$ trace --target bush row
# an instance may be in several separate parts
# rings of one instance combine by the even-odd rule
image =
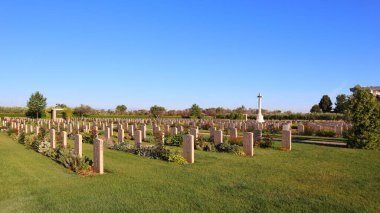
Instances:
[[[110,149],[115,150],[121,151],[153,159],[158,159],[170,162],[174,162],[179,164],[182,165],[187,163],[185,159],[176,151],[164,148],[163,146],[147,146],[139,148],[136,147],[130,144],[126,143],[122,143],[116,144],[110,147]]]
[[[343,114],[331,113],[277,113],[275,114],[265,114],[264,116],[266,120],[344,120],[344,117],[345,118]],[[221,119],[230,119],[234,120],[239,119],[243,119],[242,114],[230,113],[232,114],[221,115],[217,115],[216,118]],[[256,119],[257,115],[251,115],[247,117],[250,119]]]
[[[53,160],[67,168],[81,175],[88,175],[92,173],[92,160],[85,156],[81,157],[75,154],[73,150],[65,149],[58,145],[57,148],[53,149],[50,147],[50,143],[47,136],[48,130],[41,127],[39,135],[21,133],[17,136],[12,133],[15,133],[10,131],[7,133],[12,135],[19,143],[24,145],[28,148],[32,149],[37,152],[52,159]]]

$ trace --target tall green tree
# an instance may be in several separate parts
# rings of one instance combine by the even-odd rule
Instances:
[[[45,111],[45,109],[47,105],[47,99],[38,91],[34,93],[33,93],[29,99],[27,103],[28,110],[27,110],[26,115],[27,117],[36,118],[46,117]]]
[[[150,108],[150,113],[156,118],[162,115],[166,110],[164,107],[155,105]]]
[[[201,118],[202,116],[202,108],[200,108],[197,104],[193,104],[191,108],[189,110],[190,116],[197,117],[197,118]]]
[[[120,105],[116,106],[116,110],[115,108],[116,113],[123,114],[127,111],[127,107],[124,105]]]
[[[319,105],[319,106],[323,113],[330,113],[332,110],[332,105],[333,105],[331,100],[329,96],[328,95],[324,95],[321,99]]]
[[[221,107],[217,107],[216,110],[216,114],[218,115],[222,115],[226,113],[226,110],[225,109]]]
[[[310,111],[312,113],[320,113],[321,111],[321,109],[318,104],[314,104],[316,105],[313,105]]]
[[[81,117],[90,115],[90,114],[94,113],[94,111],[91,107],[87,105],[82,104],[78,107],[74,108],[73,113],[74,114]]]
[[[59,108],[63,109],[67,107],[67,105],[62,103],[58,104],[56,104],[56,107]]]
[[[242,114],[246,113],[246,109],[244,105],[242,105],[242,106],[235,109],[234,112],[239,113],[237,114]]]
[[[334,108],[335,113],[345,113],[347,109],[348,99],[348,98],[345,94],[341,94],[336,97],[336,101],[335,106],[336,104],[335,110]]]
[[[69,107],[64,107],[62,113],[62,118],[67,119],[71,118],[73,115],[73,110]]]
[[[353,91],[353,95],[349,98],[347,111],[346,116],[348,120],[352,124],[352,128],[348,134],[348,145],[355,148],[374,149],[380,149],[380,106],[376,102],[376,98],[371,94],[369,90],[356,86]]]

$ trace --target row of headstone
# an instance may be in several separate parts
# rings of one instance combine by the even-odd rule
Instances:
[[[103,159],[103,140],[97,138],[97,139],[94,140],[93,145],[93,167],[95,172],[101,174],[105,173],[104,172]],[[82,136],[81,134],[77,134],[75,135],[74,144],[74,153],[79,156],[82,157]],[[51,129],[50,132],[50,147],[54,149],[56,148],[56,144],[55,129]],[[62,140],[62,146],[63,148],[67,148],[67,133],[64,131],[61,132]]]

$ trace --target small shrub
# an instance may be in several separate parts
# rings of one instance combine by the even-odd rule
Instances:
[[[145,142],[150,143],[155,143],[156,142],[155,138],[151,136],[147,136],[145,139]]]
[[[260,148],[271,148],[273,145],[273,139],[270,133],[268,133],[264,135],[262,139],[263,140],[260,140],[258,144]]]
[[[240,147],[237,145],[233,145],[227,142],[225,142],[220,144],[219,144],[215,146],[215,147],[218,152],[222,152],[233,153],[238,154],[240,151]]]
[[[333,131],[329,130],[321,130],[317,132],[316,135],[322,137],[335,137],[336,135],[337,134]]]
[[[84,143],[93,144],[93,141],[98,137],[98,133],[96,131],[92,131],[88,133],[83,133],[82,136],[82,142]]]
[[[20,144],[24,144],[25,143],[25,139],[26,135],[25,133],[21,133],[18,137],[17,139]]]
[[[176,152],[172,152],[171,150],[167,149],[162,146],[149,146],[138,148],[126,143],[119,143],[121,144],[116,144],[111,147],[110,148],[110,149],[127,152],[130,153],[140,156],[147,157],[153,159],[160,159],[165,161],[174,162],[179,164],[183,164],[186,163],[185,159],[180,155]]]
[[[181,165],[187,164],[187,162],[184,157],[177,153],[170,153],[168,159],[169,162],[173,162],[178,164]]]
[[[15,135],[17,135],[18,131],[15,129],[13,129],[9,128],[7,132],[8,136]]]
[[[77,155],[72,151],[70,151],[63,149],[57,149],[56,152],[57,154],[55,160],[67,168],[71,169],[72,171],[77,172],[81,170],[85,170],[86,169],[92,165],[92,161],[86,157],[81,157]]]
[[[197,150],[208,151],[215,151],[215,147],[213,143],[209,142],[205,142],[199,141],[201,142],[197,142],[195,145],[195,149]]]
[[[123,143],[116,144],[111,147],[111,149],[121,151],[127,152],[131,150],[132,150],[133,146],[134,147],[133,145],[122,142]]]
[[[38,137],[37,135],[38,139],[43,140],[46,138],[47,138],[49,131],[46,127],[40,127]]]
[[[181,146],[183,141],[182,136],[183,135],[177,135],[173,136],[165,137],[165,144],[171,146]]]
[[[212,138],[208,135],[199,135],[198,137],[198,141],[201,142],[212,142]]]
[[[37,138],[35,135],[31,134],[26,134],[24,138],[24,145],[28,148],[32,148],[32,144],[34,143],[35,140],[36,142]]]
[[[147,157],[153,159],[161,159],[167,161],[168,161],[170,150],[163,148],[165,147],[157,146],[150,146],[148,147],[134,148],[130,151],[134,154],[140,156]]]

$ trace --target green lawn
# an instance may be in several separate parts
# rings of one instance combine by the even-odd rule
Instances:
[[[195,152],[196,164],[182,166],[158,160],[153,160],[118,151],[105,150],[104,157],[106,174],[101,176],[87,177],[80,177],[60,165],[12,140],[4,134],[0,134],[0,212],[98,212],[102,211],[113,212],[222,212],[287,212],[291,211],[350,212],[380,212],[380,153],[376,151],[358,150],[301,144],[293,144],[293,151],[287,152],[271,149],[255,149],[255,156],[250,158],[221,153]],[[84,154],[92,158],[92,145],[84,144]]]

